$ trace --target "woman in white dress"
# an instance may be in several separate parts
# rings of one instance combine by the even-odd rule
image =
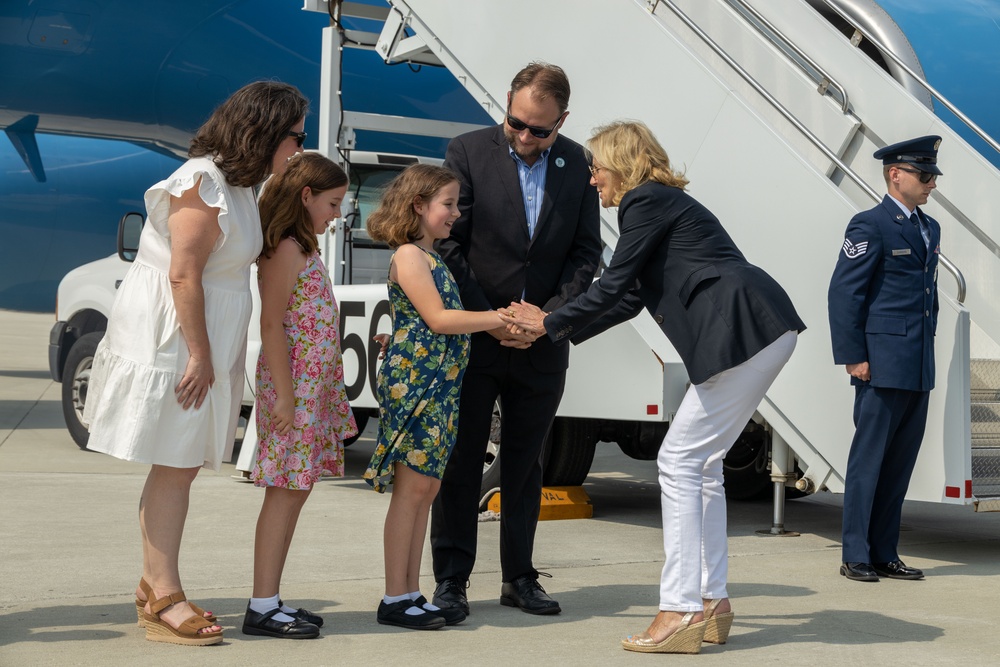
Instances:
[[[96,351],[85,417],[90,426],[89,449],[152,465],[140,500],[139,517],[143,549],[143,574],[136,592],[137,617],[149,640],[202,646],[222,642],[222,629],[213,615],[186,601],[178,573],[178,553],[189,502],[190,486],[202,466],[219,471],[222,461],[230,458],[241,400],[247,329],[252,309],[248,269],[261,252],[262,236],[254,189],[272,173],[283,171],[289,157],[300,151],[305,138],[303,128],[308,102],[294,86],[275,82],[258,82],[244,86],[218,107],[192,140],[188,161],[169,177],[146,191],[147,222],[141,236],[137,256],[117,293],[105,337]]]

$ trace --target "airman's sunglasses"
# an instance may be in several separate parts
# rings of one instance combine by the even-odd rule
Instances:
[[[529,125],[518,119],[510,114],[510,106],[508,105],[506,116],[506,121],[509,126],[517,132],[521,132],[527,129],[531,135],[537,138],[542,139],[548,138],[554,130],[555,131],[562,119],[563,115],[561,113],[559,118],[551,128],[547,129]]]
[[[910,169],[900,167],[896,167],[900,170],[909,173],[917,175],[920,182],[924,184],[927,184],[936,179],[938,175],[920,170]]]
[[[307,137],[307,132],[297,132],[289,131],[288,136],[294,137],[296,140],[297,147],[301,148],[303,145]]]

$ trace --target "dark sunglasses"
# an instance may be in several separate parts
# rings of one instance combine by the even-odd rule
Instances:
[[[917,175],[920,182],[924,184],[927,184],[936,179],[939,175],[920,170],[910,169],[901,167],[897,167],[898,170]]]
[[[307,137],[307,132],[297,132],[289,131],[288,136],[294,137],[296,140],[297,147],[301,148],[303,145]]]
[[[521,132],[527,129],[532,136],[542,139],[548,138],[556,129],[563,118],[563,113],[553,126],[549,129],[528,125],[510,114],[510,107],[508,106],[506,117],[506,122],[511,128],[517,132]]]

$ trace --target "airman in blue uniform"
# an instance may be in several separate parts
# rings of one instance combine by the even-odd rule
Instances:
[[[937,165],[938,136],[925,136],[884,147],[872,155],[881,160],[888,193],[877,207],[857,214],[850,222],[829,288],[828,305],[835,364],[844,364],[855,388],[854,419],[856,430],[849,456],[845,485],[841,574],[855,581],[878,581],[880,576],[901,579],[921,579],[924,573],[901,562],[897,552],[901,509],[925,429],[929,394],[935,378],[933,345],[938,312],[937,277],[940,237],[940,224],[920,210],[942,173]]]

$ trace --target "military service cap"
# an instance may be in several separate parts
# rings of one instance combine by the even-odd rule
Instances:
[[[922,171],[933,174],[942,175],[941,171],[937,166],[937,153],[941,140],[941,136],[931,135],[904,141],[881,148],[873,154],[874,158],[881,159],[884,165],[888,165],[904,163],[911,165]]]

